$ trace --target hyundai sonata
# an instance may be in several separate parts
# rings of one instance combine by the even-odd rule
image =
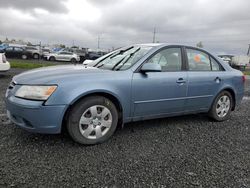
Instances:
[[[67,65],[36,69],[15,76],[9,86],[6,93],[6,104],[8,117],[15,124],[31,132],[56,134],[61,132],[64,126],[75,141],[84,144],[95,144],[103,142],[110,138],[118,126],[128,122],[149,119],[197,113],[206,113],[216,121],[223,121],[228,119],[230,114],[241,101],[243,96],[245,76],[239,71],[234,69],[211,54],[204,50],[193,47],[181,45],[155,44],[137,44],[114,51],[86,65]]]

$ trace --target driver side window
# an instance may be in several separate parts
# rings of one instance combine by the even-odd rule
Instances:
[[[181,49],[179,48],[168,48],[163,50],[162,50],[156,54],[147,61],[147,63],[156,63],[160,65],[162,70],[162,72],[173,71],[181,71],[182,65],[181,53]]]

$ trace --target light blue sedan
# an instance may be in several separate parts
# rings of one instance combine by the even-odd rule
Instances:
[[[82,144],[96,144],[106,141],[115,131],[118,126],[128,122],[149,119],[205,112],[216,121],[223,121],[228,119],[231,113],[243,98],[245,77],[241,72],[232,68],[204,50],[193,47],[181,45],[153,44],[137,44],[114,51],[92,62],[88,66],[78,65],[67,65],[36,69],[15,76],[9,86],[6,93],[6,104],[8,117],[15,124],[31,132],[56,134],[61,132],[62,128],[66,128],[73,139]]]

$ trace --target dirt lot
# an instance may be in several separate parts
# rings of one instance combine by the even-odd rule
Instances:
[[[15,187],[242,187],[250,187],[250,96],[247,91],[240,108],[233,112],[230,120],[220,123],[210,121],[205,115],[195,115],[147,121],[127,124],[123,130],[118,130],[112,138],[104,144],[93,146],[82,146],[75,143],[66,135],[41,135],[28,133],[8,122],[5,113],[4,96],[5,90],[13,75],[24,71],[19,69],[13,69],[7,73],[0,73],[0,176],[0,187],[10,186]]]

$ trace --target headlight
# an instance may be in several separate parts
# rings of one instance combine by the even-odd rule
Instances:
[[[55,90],[56,90],[57,86],[36,86],[22,85],[17,91],[15,95],[17,97],[28,99],[39,100],[47,100],[52,94]]]

